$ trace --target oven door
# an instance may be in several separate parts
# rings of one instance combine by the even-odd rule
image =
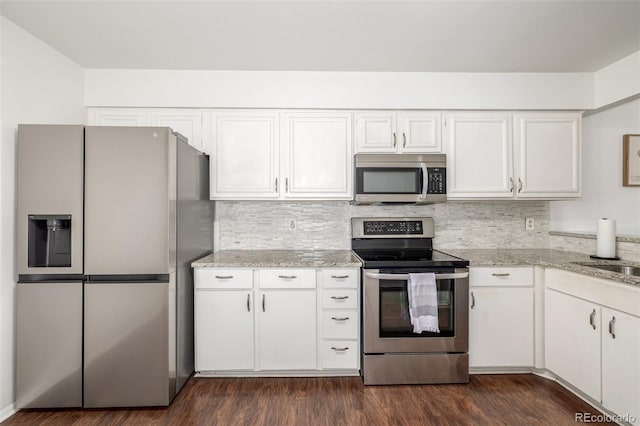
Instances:
[[[422,269],[418,270],[396,269],[365,269],[363,276],[363,345],[365,354],[386,353],[464,353],[468,351],[468,299],[469,289],[468,268],[449,269],[445,272],[441,270]],[[407,287],[409,272],[436,272],[436,282],[438,293],[438,316],[440,333],[425,332],[418,334],[414,333],[409,316]]]

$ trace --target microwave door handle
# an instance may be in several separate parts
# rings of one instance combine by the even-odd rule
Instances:
[[[427,167],[425,163],[421,163],[421,169],[422,177],[421,179],[422,189],[420,197],[422,199],[426,199],[428,188],[428,174]]]
[[[409,279],[409,274],[390,274],[378,273],[366,272],[365,276],[370,278],[377,279],[405,281]],[[436,274],[435,277],[436,280],[454,279],[458,279],[467,278],[470,274],[467,272],[463,272],[459,273],[448,273]]]

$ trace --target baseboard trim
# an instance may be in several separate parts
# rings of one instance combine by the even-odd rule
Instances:
[[[17,410],[14,402],[1,410],[0,411],[0,422],[2,422],[10,417],[17,412]]]

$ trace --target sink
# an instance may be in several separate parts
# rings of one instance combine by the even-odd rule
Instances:
[[[625,265],[604,265],[586,264],[582,263],[581,265],[584,266],[605,270],[632,276],[640,276],[640,267],[631,266]]]

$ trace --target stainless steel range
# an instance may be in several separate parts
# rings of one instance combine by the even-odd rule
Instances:
[[[362,293],[362,373],[365,385],[400,384],[463,383],[469,382],[468,363],[468,326],[469,262],[433,249],[434,225],[431,217],[415,218],[352,218],[352,249],[363,260]],[[437,320],[439,332],[423,331],[419,333],[415,332],[410,320],[408,287],[410,278],[409,273],[434,273],[437,292]]]

